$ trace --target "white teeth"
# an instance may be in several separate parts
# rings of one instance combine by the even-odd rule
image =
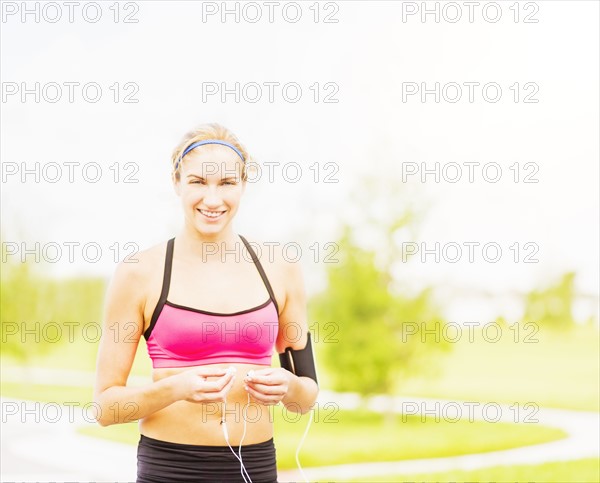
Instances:
[[[200,210],[201,213],[206,216],[213,218],[215,218],[219,216],[225,212],[214,212],[210,211]]]

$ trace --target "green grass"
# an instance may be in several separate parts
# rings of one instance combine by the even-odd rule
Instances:
[[[353,479],[348,481],[356,483],[371,482],[470,482],[508,482],[512,483],[519,482],[568,483],[597,483],[600,479],[600,458],[589,458],[571,461],[546,463],[539,465],[529,465],[499,466],[469,471],[463,471],[457,470],[446,472],[413,474],[409,475],[397,475],[382,477],[374,477],[366,479]]]
[[[431,417],[424,422],[418,417],[405,417],[404,422],[399,415],[388,422],[381,414],[364,411],[340,411],[334,414],[330,410],[329,418],[336,418],[337,422],[322,420],[312,425],[302,450],[302,464],[308,466],[332,465],[353,462],[370,462],[453,456],[463,454],[486,452],[559,439],[567,435],[562,430],[531,424],[508,424],[460,421],[453,423],[442,420],[437,422]],[[287,423],[281,419],[275,419],[276,442],[282,453],[281,458],[282,467],[294,467],[294,453],[305,427],[308,416],[304,416],[298,423]]]
[[[598,411],[599,343],[597,328],[580,327],[573,330],[559,332],[545,331],[535,334],[538,341],[530,344],[513,341],[514,333],[506,330],[503,338],[497,343],[486,342],[476,334],[474,344],[463,338],[442,362],[442,371],[437,379],[416,378],[399,387],[397,392],[407,395],[437,397],[470,401],[493,401],[511,404],[533,402],[538,406]],[[498,450],[553,440],[563,437],[562,431],[533,424],[470,423],[466,421],[451,423],[447,421],[421,423],[420,419],[412,418],[403,423],[397,419],[392,425],[386,426],[381,416],[373,413],[340,411],[334,416],[323,407],[319,412],[320,419],[313,423],[301,453],[302,464],[306,466],[328,465],[362,461],[389,461],[416,458],[429,458]],[[560,463],[537,466],[518,466],[470,472],[453,472],[431,475],[408,476],[413,481],[483,480],[490,481],[572,481],[569,475],[577,475],[576,481],[600,481],[596,476],[586,480],[590,474],[597,475],[597,460],[584,460],[580,463]],[[93,391],[88,387],[63,387],[27,384],[1,383],[0,390],[1,395],[48,402],[90,402]],[[97,345],[73,343],[52,350],[49,354],[36,356],[31,361],[33,366],[86,370],[93,371]],[[275,410],[275,430],[278,460],[282,469],[295,467],[294,454],[309,416],[304,416],[297,422],[284,421],[281,406]],[[82,430],[87,434],[136,445],[139,438],[137,423],[107,427],[93,427]],[[150,374],[150,365],[142,342],[138,350],[133,374]],[[396,476],[376,481],[402,481],[402,476]],[[2,356],[2,364],[16,362]],[[554,479],[544,475],[553,475],[556,470],[561,477]],[[339,422],[325,421],[328,414]]]
[[[510,404],[532,402],[540,406],[593,411],[600,411],[600,340],[598,328],[587,326],[563,331],[542,330],[533,335],[530,330],[522,329],[515,343],[515,331],[504,328],[502,338],[496,343],[486,342],[477,330],[474,335],[475,343],[468,342],[468,333],[464,332],[459,342],[452,344],[452,351],[441,360],[439,375],[433,378],[418,376],[397,386],[398,394],[484,402],[491,401]],[[61,369],[95,370],[97,343],[81,341],[58,344],[46,354],[34,354],[27,363],[32,366]],[[146,353],[145,342],[141,340],[132,370],[134,375],[151,375],[151,365]],[[3,367],[19,365],[19,360],[3,355],[0,360]],[[320,376],[321,387],[327,387],[327,375],[322,369]],[[538,342],[529,343],[523,341],[529,335]],[[280,363],[274,359],[274,366]]]
[[[42,354],[38,353],[34,353],[25,361],[18,359],[13,356],[3,354],[0,359],[3,367],[20,366],[27,365],[33,367],[42,367],[50,369],[62,369],[86,371],[94,372],[96,368],[96,360],[99,343],[93,339],[86,341],[80,338],[70,342],[65,335],[63,342],[50,346],[47,353]],[[138,347],[132,368],[131,374],[136,375],[150,375],[152,367],[146,351],[146,347],[144,339],[142,337]]]
[[[397,416],[387,420],[380,414],[367,411],[342,411],[330,403],[315,407],[310,430],[302,450],[302,462],[307,466],[327,465],[363,461],[391,461],[418,458],[441,457],[498,450],[556,440],[566,436],[562,430],[534,424],[519,424],[458,421],[427,419],[424,423],[419,416],[404,417]],[[282,469],[295,467],[295,450],[308,421],[309,415],[300,415],[286,411],[282,406],[272,407],[279,463]],[[1,394],[5,396],[49,402],[78,402],[82,405],[91,401],[91,388],[65,387],[3,383],[0,387]],[[132,423],[106,427],[94,426],[80,429],[83,434],[136,445],[139,438],[138,424]],[[368,445],[361,444],[366,436],[369,441]]]
[[[430,419],[424,423],[417,417],[408,417],[404,423],[399,416],[389,426],[380,414],[363,411],[336,411],[329,409],[315,415],[301,452],[302,464],[308,466],[332,465],[353,462],[393,461],[417,458],[431,458],[492,451],[556,440],[566,436],[562,430],[531,424],[511,424],[461,421],[452,423]],[[295,467],[295,451],[308,421],[308,414],[301,417],[292,413],[285,414],[283,407],[275,407],[274,412],[275,440],[278,457],[278,465],[283,469]],[[90,427],[80,430],[83,434],[105,438],[129,444],[137,444],[139,436],[136,424],[105,427]],[[368,444],[362,444],[368,436]]]
[[[25,360],[19,359],[12,355],[3,353],[0,357],[0,366],[5,367],[21,367],[25,366],[42,367],[49,369],[62,369],[95,372],[97,354],[99,343],[93,340],[87,341],[80,338],[70,343],[65,335],[63,343],[51,345],[46,353],[34,353]],[[132,367],[131,375],[151,377],[152,365],[147,353],[145,339],[141,337]],[[272,358],[272,365],[279,367],[279,358],[275,353]]]
[[[419,377],[398,386],[398,392],[405,395],[474,401],[491,401],[510,404],[532,402],[540,406],[593,411],[600,411],[600,336],[597,328],[587,326],[564,331],[541,330],[532,337],[539,342],[526,343],[522,340],[533,331],[522,330],[515,343],[515,333],[509,329],[504,329],[502,338],[496,343],[486,342],[477,330],[474,335],[474,343],[469,342],[467,332],[463,334],[459,342],[453,345],[452,353],[443,359],[438,377],[431,379]]]
[[[503,338],[497,343],[487,343],[479,336],[475,337],[476,343],[469,343],[465,335],[461,341],[453,345],[453,351],[442,360],[440,375],[436,378],[417,377],[398,386],[398,394],[475,401],[490,401],[512,403],[533,402],[540,406],[599,411],[599,387],[600,373],[598,361],[600,356],[598,331],[594,328],[582,327],[570,331],[556,332],[550,331],[538,332],[535,336],[539,341],[535,343],[513,342],[514,332],[505,329]],[[66,343],[44,355],[34,355],[28,363],[32,366],[73,369],[73,361],[77,361],[76,369],[94,371],[97,345],[81,341],[77,343]],[[150,375],[151,368],[143,341],[141,341],[131,374]],[[18,365],[18,360],[4,356],[0,359],[3,367]],[[326,378],[324,373],[321,378],[325,387]]]

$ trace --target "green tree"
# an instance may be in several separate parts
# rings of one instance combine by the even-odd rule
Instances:
[[[564,329],[574,326],[575,322],[572,311],[575,294],[574,282],[575,278],[575,272],[567,272],[558,281],[543,289],[530,291],[526,296],[524,316],[524,321],[533,322],[545,327],[557,329]]]
[[[33,355],[42,355],[54,350],[58,350],[64,343],[77,343],[81,341],[83,327],[87,324],[98,324],[95,330],[99,330],[105,284],[104,279],[92,278],[81,278],[62,280],[46,278],[34,271],[29,263],[6,262],[4,257],[1,267],[0,292],[0,335],[2,354],[11,356],[26,364]],[[89,337],[96,337],[96,331],[92,330]]]
[[[356,392],[364,396],[377,393],[390,394],[399,387],[402,381],[431,369],[436,355],[450,346],[441,335],[445,322],[432,301],[430,289],[426,289],[414,296],[395,293],[390,289],[392,278],[388,265],[381,269],[376,262],[377,252],[359,247],[352,239],[352,230],[346,226],[339,242],[338,263],[330,264],[327,271],[328,286],[325,291],[311,299],[309,306],[311,319],[317,321],[323,328],[327,324],[335,324],[339,329],[332,340],[323,339],[318,345],[319,362],[323,363],[335,390]],[[393,237],[387,237],[390,243],[384,250],[388,257],[398,256],[391,241]],[[392,232],[406,223],[407,217],[387,227]]]

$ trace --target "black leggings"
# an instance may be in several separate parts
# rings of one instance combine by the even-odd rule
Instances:
[[[241,474],[241,465],[228,446],[204,446],[175,443],[158,440],[141,435],[137,451],[137,483],[190,482],[244,482]],[[264,442],[242,446],[242,460],[248,474],[253,483],[277,483],[276,455],[273,438]],[[232,446],[237,454],[238,446]]]

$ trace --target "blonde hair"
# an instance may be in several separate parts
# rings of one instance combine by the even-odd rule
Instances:
[[[174,150],[171,156],[173,175],[177,181],[180,179],[180,171],[183,160],[179,162],[182,155],[187,147],[196,142],[211,139],[226,141],[236,147],[242,154],[245,160],[242,169],[242,180],[247,181],[247,175],[246,164],[250,158],[247,151],[232,131],[217,123],[203,124],[185,134],[180,142]]]

